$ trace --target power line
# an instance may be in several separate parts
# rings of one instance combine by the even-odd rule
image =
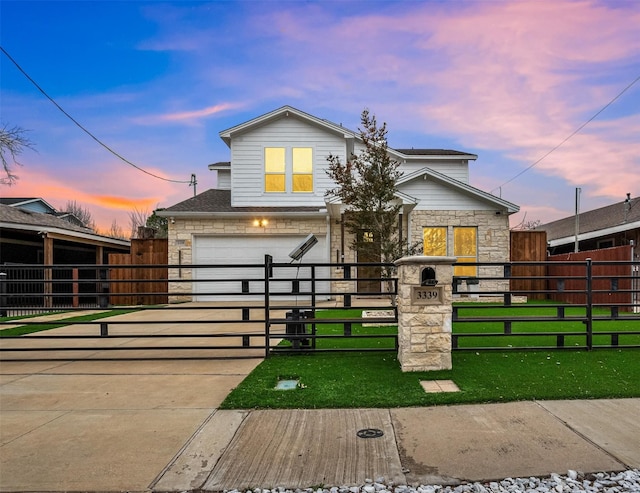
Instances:
[[[492,190],[491,193],[514,180],[535,166],[563,145],[570,139],[578,133],[618,99],[629,89],[640,80],[640,76],[639,76],[628,85],[603,107],[562,141],[533,163],[510,179]]]
[[[18,69],[42,94],[68,118],[77,126],[101,146],[109,152],[124,162],[138,170],[148,175],[161,180],[174,183],[184,183],[193,184],[194,180],[194,176],[193,174],[191,180],[178,180],[168,179],[150,172],[144,169],[128,160],[104,143],[94,135],[68,113],[51,97],[38,85],[36,81],[29,76],[26,72],[9,54],[1,45],[0,49],[4,54]]]

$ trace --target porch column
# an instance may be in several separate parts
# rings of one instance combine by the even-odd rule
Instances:
[[[397,299],[398,321],[398,338],[399,346],[398,357],[403,372],[444,370],[451,369],[452,291],[453,265],[456,261],[455,257],[410,256],[401,258],[395,262],[398,269],[398,295]]]
[[[53,266],[54,260],[54,256],[53,239],[46,232],[43,239],[44,261],[44,307],[49,308],[53,307],[53,286],[52,279],[53,281],[52,268],[49,266]]]

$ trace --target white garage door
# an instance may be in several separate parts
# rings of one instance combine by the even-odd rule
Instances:
[[[243,289],[249,289],[249,293],[263,293],[265,288],[263,279],[265,270],[261,267],[247,267],[252,264],[264,264],[265,253],[271,255],[274,263],[287,263],[288,267],[274,268],[269,290],[273,293],[291,293],[293,288],[292,279],[296,279],[301,293],[311,291],[311,282],[304,280],[310,278],[311,272],[310,267],[297,267],[298,262],[291,263],[290,253],[305,239],[306,235],[250,237],[244,236],[195,236],[193,246],[193,265],[241,265],[241,267],[229,268],[206,267],[193,269],[195,301],[262,299],[262,295],[242,295]],[[319,242],[307,252],[302,259],[301,263],[327,263],[326,237],[315,236]],[[329,281],[316,282],[316,292],[329,292]],[[329,278],[329,268],[316,268],[316,277]],[[277,299],[308,299],[308,296],[277,296]],[[319,296],[319,299],[327,299],[329,296]]]

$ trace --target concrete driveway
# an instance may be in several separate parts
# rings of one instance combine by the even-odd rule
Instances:
[[[118,339],[53,341],[33,335],[34,344],[50,348],[62,343],[85,347],[95,343],[95,349],[87,351],[52,351],[32,353],[3,352],[0,361],[0,491],[148,491],[149,486],[203,423],[207,421],[228,394],[262,359],[263,349],[202,351],[198,350],[110,351],[99,350],[103,344],[135,347],[143,345],[211,344],[211,340],[190,339],[143,339],[134,337]],[[201,319],[204,323],[183,325],[158,322],[142,325],[111,325],[110,333],[145,334],[175,333],[180,330],[195,333],[211,331],[210,310],[193,310],[168,313],[136,312],[112,319],[136,321],[152,318],[162,320]],[[233,357],[228,359],[174,360],[134,360],[120,359],[106,361],[101,358],[167,357]],[[50,334],[97,333],[97,326],[74,326],[50,330]],[[60,361],[10,361],[17,358],[44,357],[52,359],[68,358]],[[245,327],[231,324],[217,329],[226,332],[249,330]],[[1,341],[2,349],[22,341]],[[249,359],[235,359],[238,355]]]
[[[119,354],[149,356],[150,351],[107,351],[97,348],[77,353],[50,351],[47,356],[68,358],[60,361],[10,361],[17,353],[0,352],[0,492],[34,491],[147,492],[217,491],[243,487],[307,487],[313,484],[361,484],[367,478],[385,477],[399,483],[476,481],[511,476],[547,475],[572,469],[587,472],[640,467],[640,399],[535,402],[422,408],[262,411],[217,409],[228,393],[260,363],[263,349],[245,349],[241,354],[252,359],[144,360],[118,359],[105,361]],[[118,331],[174,332],[183,328],[168,315],[153,324],[112,327]],[[121,345],[164,344],[161,340],[130,337],[104,341]],[[189,333],[212,330],[206,322],[211,313],[194,311],[189,317],[202,317],[203,324],[185,324]],[[384,433],[378,438],[359,438],[356,432],[362,429],[378,429]],[[156,357],[177,355],[176,350],[160,349],[153,352]],[[185,354],[207,357],[208,350],[183,350]],[[60,334],[94,327],[54,328]],[[50,346],[52,341],[33,335],[34,343]],[[136,322],[144,312],[120,316]],[[234,323],[223,330],[247,330]],[[0,340],[0,349],[13,342]],[[217,350],[218,359],[228,353]]]

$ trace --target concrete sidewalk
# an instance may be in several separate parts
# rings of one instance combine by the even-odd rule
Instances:
[[[308,487],[314,485],[354,485],[382,477],[397,484],[445,483],[564,473],[569,469],[587,472],[640,468],[640,399],[524,402],[501,404],[387,409],[293,410],[274,411],[254,410],[223,411],[217,409],[228,393],[261,361],[259,349],[255,359],[102,361],[98,360],[40,361],[0,361],[0,491],[87,491],[92,492],[141,491],[220,491],[224,489],[256,487]],[[359,430],[379,430],[383,435],[361,439]],[[122,345],[136,343],[121,338]],[[154,330],[169,330],[158,324]]]

